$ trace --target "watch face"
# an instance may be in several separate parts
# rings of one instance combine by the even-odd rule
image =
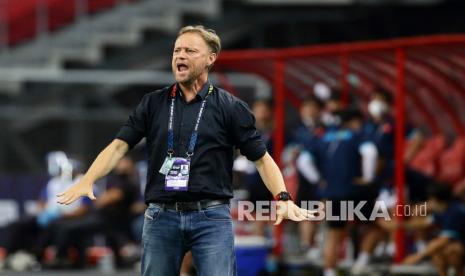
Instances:
[[[290,199],[290,194],[287,192],[281,192],[279,195],[279,199],[283,201],[291,200]]]

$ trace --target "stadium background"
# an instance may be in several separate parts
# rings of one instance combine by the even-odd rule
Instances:
[[[404,122],[414,125],[426,133],[425,147],[412,162],[426,173],[454,183],[464,179],[464,150],[457,145],[465,131],[465,116],[462,112],[465,102],[465,36],[460,35],[465,29],[464,5],[463,1],[419,0],[390,1],[374,0],[255,0],[229,1],[225,0],[173,1],[151,0],[74,0],[0,0],[0,119],[2,130],[0,136],[0,225],[6,225],[33,209],[33,203],[48,179],[45,157],[49,152],[61,150],[88,164],[113,137],[132,109],[144,94],[171,83],[170,61],[173,41],[180,26],[191,24],[202,24],[216,30],[222,39],[224,49],[211,77],[213,81],[251,104],[257,98],[273,99],[275,111],[274,153],[279,161],[284,146],[286,133],[298,117],[297,110],[303,98],[313,93],[314,84],[323,83],[341,92],[343,102],[358,102],[364,107],[373,88],[382,87],[396,95],[396,118],[399,129]],[[396,182],[401,188],[404,184],[401,165],[396,170]],[[401,135],[397,140],[397,158],[401,158],[403,141]],[[456,166],[453,173],[443,172],[452,165]]]

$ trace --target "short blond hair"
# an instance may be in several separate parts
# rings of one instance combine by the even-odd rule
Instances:
[[[187,33],[196,33],[200,35],[204,40],[209,47],[211,51],[217,55],[218,55],[221,50],[221,41],[219,37],[213,29],[206,29],[204,26],[200,25],[194,25],[196,26],[189,25],[191,26],[186,26],[180,29],[180,30],[177,37],[179,37],[184,34]]]

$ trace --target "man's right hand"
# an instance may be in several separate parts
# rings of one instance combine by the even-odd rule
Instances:
[[[65,204],[69,204],[77,200],[82,196],[86,196],[93,200],[96,199],[93,193],[93,182],[107,175],[110,171],[114,169],[118,161],[125,155],[129,148],[128,144],[124,141],[119,139],[114,139],[97,157],[85,175],[81,180],[64,191],[64,192],[57,194],[58,198],[58,203]]]
[[[67,205],[70,204],[78,199],[83,196],[86,196],[93,200],[97,199],[96,198],[93,192],[92,183],[88,183],[88,182],[82,179],[79,182],[73,185],[64,191],[58,194],[57,195],[58,199],[58,203]]]

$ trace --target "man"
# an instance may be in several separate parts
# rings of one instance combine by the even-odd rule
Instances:
[[[369,116],[369,120],[365,122],[363,131],[366,136],[375,143],[379,154],[375,183],[378,189],[378,201],[382,201],[386,203],[390,211],[394,212],[396,197],[395,188],[393,184],[394,167],[395,131],[395,122],[392,115],[393,105],[392,93],[381,88],[375,88],[370,95],[370,100],[366,106]],[[392,224],[383,220],[378,220],[378,237],[373,237],[371,245],[362,248],[351,272],[362,271],[367,269],[377,246],[384,248],[383,252],[391,256],[394,252],[393,237],[386,247],[383,240],[389,240],[388,236],[392,234],[391,230]],[[414,204],[426,200],[426,190],[427,184],[431,181],[427,177],[407,166],[406,167],[406,182],[408,186],[409,204]],[[404,156],[404,160],[407,165],[417,152],[423,141],[423,135],[419,130],[406,126],[406,138],[408,141]]]
[[[363,115],[357,110],[346,110],[337,112],[341,123],[339,128],[327,131],[318,142],[308,148],[309,154],[316,162],[321,170],[321,175],[324,180],[322,195],[331,207],[327,214],[332,214],[341,219],[328,220],[329,229],[324,250],[324,276],[330,276],[337,275],[336,268],[338,257],[338,251],[344,235],[347,219],[343,218],[341,208],[343,202],[352,201],[355,207],[361,202],[366,201],[360,211],[364,217],[368,220],[373,209],[375,194],[373,194],[373,187],[372,183],[374,179],[378,153],[374,144],[370,141],[365,139],[362,130]],[[372,229],[369,229],[362,243],[362,250],[372,238]]]
[[[149,161],[148,178],[145,194],[145,201],[149,206],[145,214],[143,238],[142,275],[178,275],[184,254],[191,250],[198,275],[236,275],[234,245],[229,200],[233,196],[231,183],[234,146],[239,148],[242,154],[254,162],[266,186],[277,199],[277,207],[283,211],[278,213],[276,225],[286,218],[301,221],[310,217],[312,212],[298,208],[291,200],[278,167],[268,153],[254,124],[254,117],[245,103],[209,83],[208,74],[220,52],[220,40],[213,30],[206,29],[202,26],[188,26],[181,29],[175,42],[172,60],[172,70],[177,83],[171,86],[146,95],[113,141],[101,152],[80,182],[59,195],[59,203],[68,204],[81,196],[95,198],[91,187],[95,181],[110,172],[121,157],[145,136]]]
[[[404,222],[401,226],[410,230],[420,230],[435,226],[441,229],[438,236],[431,240],[424,248],[409,256],[404,260],[404,264],[413,265],[430,256],[436,268],[438,275],[448,275],[448,268],[452,268],[456,271],[454,275],[464,275],[465,237],[465,204],[460,201],[454,200],[450,187],[445,184],[433,184],[429,189],[428,209],[432,212],[432,216],[414,217]]]
[[[318,188],[320,180],[320,175],[315,163],[307,149],[313,143],[319,140],[324,133],[324,129],[321,120],[321,115],[323,108],[323,103],[317,98],[311,98],[304,100],[299,110],[300,118],[300,124],[296,129],[293,140],[302,150],[295,162],[299,182],[296,199],[296,202],[300,203],[303,201],[313,201],[320,200],[320,192]],[[306,221],[299,224],[299,231],[300,245],[303,252],[311,259],[315,259],[320,257],[318,248],[311,244],[316,228],[315,222],[310,221]]]
[[[371,119],[365,124],[364,129],[365,133],[373,139],[380,152],[380,154],[386,162],[393,162],[394,156],[394,136],[395,124],[391,113],[393,100],[391,94],[387,91],[377,87],[370,95],[371,99],[367,106],[367,109]],[[406,136],[408,143],[404,156],[404,159],[406,163],[410,162],[421,146],[423,141],[423,135],[420,130],[407,126],[406,127]]]
[[[343,106],[341,101],[340,92],[337,90],[331,90],[328,98],[324,100],[324,109],[321,115],[321,120],[326,129],[330,130],[337,129],[340,123],[339,116],[338,118],[337,113],[343,109]]]
[[[85,214],[89,210],[90,200],[79,200],[68,206],[64,206],[57,204],[55,197],[56,193],[70,186],[78,181],[82,176],[81,164],[76,160],[68,158],[64,152],[57,151],[47,154],[47,160],[48,170],[51,178],[41,192],[37,205],[39,209],[37,214],[33,216],[27,216],[7,226],[6,230],[7,237],[5,246],[6,252],[9,256],[14,256],[10,260],[14,259],[15,253],[25,250],[34,254],[38,261],[42,260],[43,252],[53,231],[53,224],[57,221],[65,219],[76,218]]]
[[[119,266],[123,265],[121,253],[119,255],[119,249],[129,241],[130,224],[134,216],[132,212],[131,208],[140,195],[138,177],[134,161],[129,156],[125,156],[118,161],[112,174],[108,176],[105,190],[94,203],[95,208],[91,209],[88,213],[80,217],[58,221],[55,225],[55,230],[52,239],[52,243],[56,248],[56,260],[52,266],[55,268],[66,268],[69,264],[67,258],[69,245],[73,245],[78,248],[79,258],[76,267],[85,267],[85,257],[86,241],[97,233],[104,234],[115,254],[116,258],[116,264]]]

